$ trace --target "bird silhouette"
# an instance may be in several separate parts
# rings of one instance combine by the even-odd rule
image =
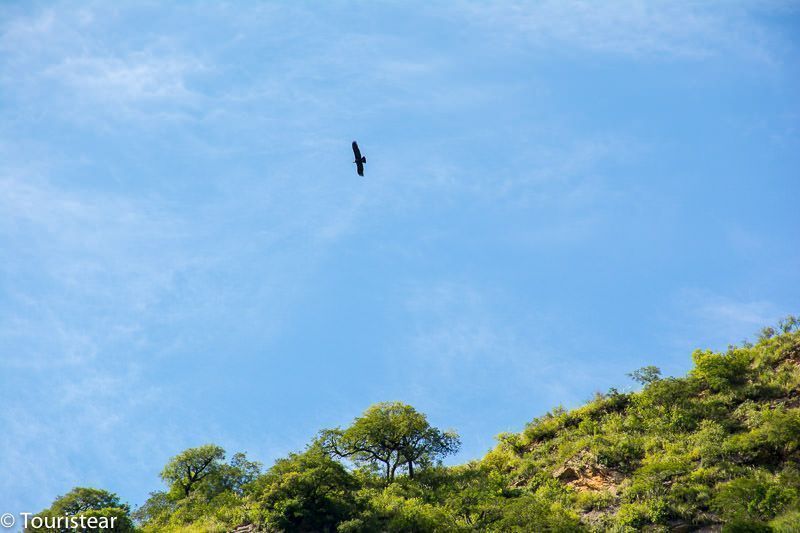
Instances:
[[[359,176],[364,176],[364,165],[367,161],[366,157],[362,156],[358,145],[356,141],[352,141],[352,147],[355,158],[354,162],[357,166],[357,172]]]

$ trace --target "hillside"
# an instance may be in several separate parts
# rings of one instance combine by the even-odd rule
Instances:
[[[757,344],[729,348],[727,352],[696,351],[692,356],[695,367],[683,378],[661,378],[653,366],[633,374],[644,386],[640,392],[625,395],[614,390],[571,412],[557,409],[531,422],[521,434],[500,435],[500,444],[481,461],[482,466],[505,477],[509,486],[531,493],[577,514],[588,529],[642,528],[691,530],[698,526],[715,524],[750,525],[740,530],[756,530],[755,525],[770,522],[776,530],[799,531],[798,497],[800,478],[800,340],[794,319],[782,323],[780,335],[768,327]]]
[[[170,531],[291,531],[749,531],[800,531],[800,323],[790,316],[775,329],[766,328],[756,343],[733,346],[723,353],[699,350],[692,354],[694,368],[684,377],[662,377],[657,367],[644,367],[630,375],[643,386],[638,392],[622,393],[613,389],[574,411],[558,408],[532,421],[520,434],[500,434],[497,446],[481,460],[454,467],[441,467],[441,459],[458,448],[458,435],[430,427],[424,415],[398,402],[373,405],[349,427],[325,430],[303,451],[279,460],[267,470],[238,453],[225,463],[225,451],[210,444],[176,454],[161,474],[166,490],[154,492],[146,504],[132,513],[114,494],[96,490],[91,504],[80,488],[60,498],[41,515],[114,512],[134,519],[117,530]]]

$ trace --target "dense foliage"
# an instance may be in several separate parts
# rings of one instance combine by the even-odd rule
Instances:
[[[441,460],[458,449],[458,435],[431,427],[424,415],[401,403],[383,403],[371,407],[349,427],[326,430],[302,452],[288,455],[262,474],[260,465],[237,453],[226,464],[224,450],[212,444],[187,450],[171,459],[161,474],[168,490],[156,492],[132,515],[143,532],[227,531],[246,524],[254,531],[362,532],[379,531],[689,531],[705,525],[721,524],[724,531],[800,531],[800,323],[790,316],[775,329],[766,328],[755,345],[732,346],[724,353],[697,350],[693,355],[694,367],[685,378],[662,377],[658,368],[650,366],[632,372],[631,377],[644,387],[638,392],[621,393],[613,389],[571,412],[559,407],[533,421],[519,434],[500,434],[497,447],[480,460],[454,467],[442,467]],[[109,506],[127,515],[128,511],[114,496],[99,490],[95,498],[83,488],[87,506],[68,504],[62,496],[49,511],[78,513]]]

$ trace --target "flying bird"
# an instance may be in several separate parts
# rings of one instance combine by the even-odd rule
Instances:
[[[355,158],[354,162],[357,166],[357,172],[359,176],[364,176],[364,165],[367,161],[366,157],[362,156],[360,150],[356,141],[352,141],[352,147]]]

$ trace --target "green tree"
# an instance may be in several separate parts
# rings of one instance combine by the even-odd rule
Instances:
[[[170,515],[174,512],[176,505],[174,499],[170,498],[169,494],[163,491],[153,491],[149,496],[145,503],[136,509],[132,515],[135,520],[142,524],[160,524],[168,520]]]
[[[788,315],[787,317],[783,319],[778,322],[778,326],[783,333],[790,333],[794,331],[798,331],[800,328],[800,319],[792,315]]]
[[[221,466],[219,470],[219,475],[221,487],[225,490],[229,490],[240,496],[244,494],[247,486],[257,479],[261,471],[262,465],[258,462],[249,460],[244,452],[238,452],[233,455],[229,463]]]
[[[53,503],[50,508],[53,512],[64,515],[76,515],[87,511],[108,508],[121,508],[129,512],[129,505],[121,503],[119,497],[115,494],[105,490],[85,487],[76,487],[66,494],[57,498]]]
[[[336,456],[351,459],[357,464],[379,469],[388,483],[393,481],[398,468],[406,470],[410,478],[414,478],[414,468],[427,466],[458,450],[460,443],[458,435],[451,431],[442,431],[429,425],[425,415],[415,410],[412,406],[397,402],[386,402],[373,405],[347,429],[343,430],[339,428],[322,432],[321,437],[324,448]]]
[[[501,475],[487,466],[478,463],[469,464],[447,468],[439,475],[443,477],[441,486],[437,487],[443,506],[451,512],[458,522],[472,529],[483,531],[488,530],[490,525],[502,517],[501,509],[506,500],[517,495],[518,491],[507,486],[506,481]],[[437,472],[434,468],[429,472]]]
[[[661,375],[661,371],[657,366],[649,365],[635,370],[627,375],[632,379],[642,385],[646,385],[660,379]]]
[[[110,529],[93,528],[85,533],[98,533],[106,531],[112,531],[120,533],[126,533],[136,531],[130,516],[130,508],[127,503],[122,503],[117,495],[106,490],[84,487],[76,487],[69,492],[55,499],[49,508],[42,511],[37,516],[46,517],[81,516],[114,519],[114,527]],[[36,529],[29,528],[31,532],[38,532],[62,531],[43,528]]]
[[[225,450],[219,446],[208,444],[198,447],[188,449],[171,458],[161,473],[161,478],[169,485],[172,490],[178,490],[186,498],[205,480],[212,477],[220,471],[225,454]]]
[[[250,486],[260,476],[261,464],[248,459],[245,453],[235,453],[228,464],[224,462],[225,450],[218,446],[210,444],[188,449],[170,459],[160,475],[167,484],[170,490],[153,492],[145,503],[135,513],[136,519],[145,526],[146,530],[158,531],[207,520],[201,527],[226,527],[242,519],[245,513],[245,497]]]
[[[290,455],[280,460],[253,484],[253,499],[258,502],[262,522],[269,528],[276,528],[281,531],[313,531],[317,532],[334,531],[337,525],[352,516],[355,506],[354,493],[358,487],[357,480],[338,462],[333,459],[315,443],[302,453]]]

